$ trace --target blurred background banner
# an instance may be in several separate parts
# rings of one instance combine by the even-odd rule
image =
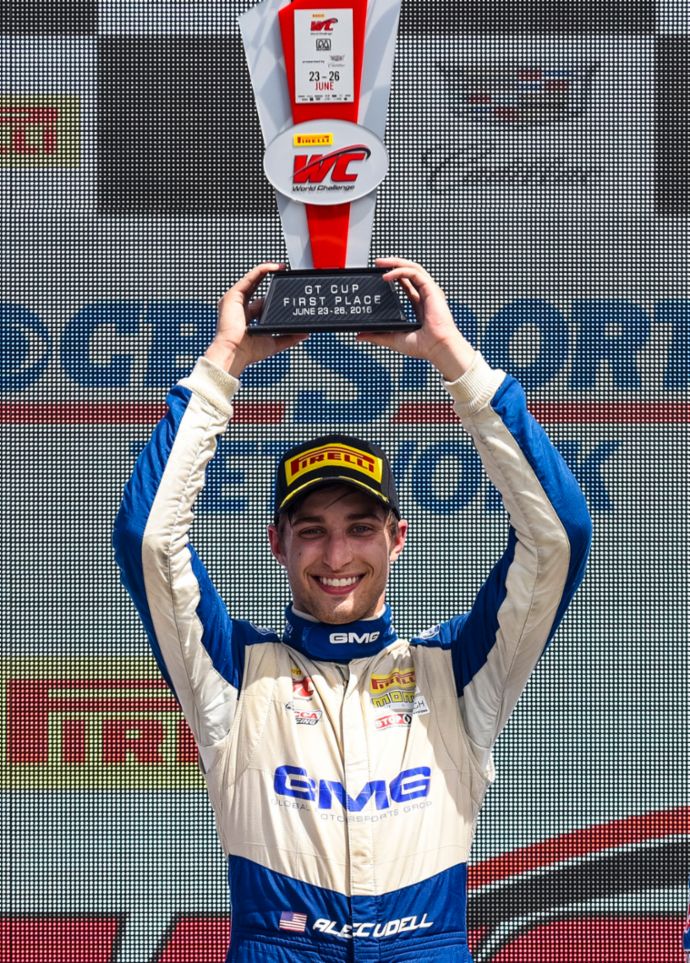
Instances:
[[[402,255],[422,262],[442,283],[459,326],[488,359],[521,379],[533,409],[573,469],[588,499],[595,540],[586,581],[497,746],[498,777],[482,811],[470,873],[469,927],[476,961],[681,961],[690,854],[688,842],[688,462],[690,407],[690,297],[687,166],[689,36],[685,5],[666,2],[426,3],[403,2],[387,129],[391,170],[378,195],[371,255]],[[1,880],[0,961],[223,961],[230,927],[224,862],[188,730],[149,657],[145,636],[115,571],[109,537],[124,483],[164,406],[167,389],[189,370],[214,333],[216,299],[252,264],[286,257],[275,202],[262,173],[262,144],[236,21],[249,2],[28,2],[5,2],[0,13],[0,435],[2,470],[1,826],[7,869]],[[391,597],[400,634],[417,632],[468,607],[507,537],[506,514],[451,413],[438,379],[424,364],[354,343],[353,336],[324,334],[249,371],[198,505],[194,539],[233,615],[280,627],[288,594],[265,540],[273,472],[283,448],[321,431],[344,430],[383,444],[390,455],[412,537],[393,577]]]

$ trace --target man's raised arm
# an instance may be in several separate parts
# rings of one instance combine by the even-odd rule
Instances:
[[[409,355],[428,359],[442,374],[458,415],[473,439],[489,477],[502,496],[511,523],[506,549],[478,594],[471,611],[439,626],[437,643],[451,650],[452,663],[465,729],[482,770],[489,774],[491,749],[538,660],[556,630],[584,574],[591,537],[591,524],[584,496],[562,458],[528,410],[522,387],[511,377],[490,368],[480,354],[474,351],[456,328],[441,289],[419,265],[395,259],[377,262],[391,270],[383,277],[403,283],[423,328],[402,334],[361,335],[360,339],[382,344]]]
[[[212,748],[227,734],[233,719],[242,676],[245,644],[252,633],[250,624],[230,619],[225,607],[188,538],[196,500],[203,487],[206,469],[232,414],[232,399],[244,368],[298,342],[302,336],[251,337],[246,334],[247,322],[260,309],[261,301],[250,299],[264,275],[281,267],[276,264],[264,264],[252,270],[225,294],[220,302],[217,333],[204,358],[199,359],[190,375],[172,388],[168,396],[168,409],[139,458],[125,490],[114,528],[113,543],[121,576],[142,620],[161,671],[177,697],[198,744],[207,769],[212,762]]]

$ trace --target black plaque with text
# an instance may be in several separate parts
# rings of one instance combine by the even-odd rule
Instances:
[[[392,331],[419,328],[419,322],[409,319],[400,303],[393,284],[383,280],[384,269],[356,269],[322,270],[309,269],[280,272],[273,275],[260,318],[250,325],[249,332],[278,334],[317,331]]]

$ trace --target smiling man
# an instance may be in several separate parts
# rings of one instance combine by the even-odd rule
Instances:
[[[281,461],[277,471],[275,524],[268,527],[272,553],[286,569],[293,599],[293,609],[328,624],[339,624],[374,617],[383,610],[390,564],[396,560],[405,545],[407,523],[401,520],[392,474],[383,450],[361,440],[339,435],[332,435],[290,449]]]
[[[553,636],[584,573],[592,530],[583,497],[569,470],[526,408],[524,393],[511,377],[492,369],[458,332],[441,290],[422,267],[406,260],[378,261],[405,290],[422,325],[418,330],[358,337],[434,364],[442,376],[456,413],[476,445],[488,475],[503,497],[511,521],[507,544],[469,610],[406,640],[397,637],[386,595],[390,567],[403,551],[407,534],[387,456],[374,444],[339,434],[309,440],[286,453],[278,466],[269,548],[287,573],[292,597],[281,634],[229,616],[188,538],[195,504],[218,439],[232,416],[232,400],[247,366],[298,343],[303,336],[248,336],[246,326],[261,304],[251,297],[264,275],[280,265],[259,265],[221,299],[216,337],[189,377],[170,391],[168,412],[139,458],[124,493],[113,540],[123,580],[141,616],[157,660],[194,733],[228,864],[232,909],[231,961],[430,963],[471,960],[466,937],[466,870],[477,814],[493,775],[491,750],[541,654]],[[457,554],[450,539],[448,563],[438,574],[452,593]]]

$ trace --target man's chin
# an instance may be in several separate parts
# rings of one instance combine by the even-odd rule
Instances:
[[[369,610],[360,605],[358,606],[350,597],[339,601],[335,601],[329,605],[317,605],[309,610],[310,614],[319,621],[325,624],[341,625],[371,617]]]
[[[347,612],[332,612],[327,618],[319,619],[326,624],[335,625],[342,625],[356,621],[361,617],[349,611]]]

